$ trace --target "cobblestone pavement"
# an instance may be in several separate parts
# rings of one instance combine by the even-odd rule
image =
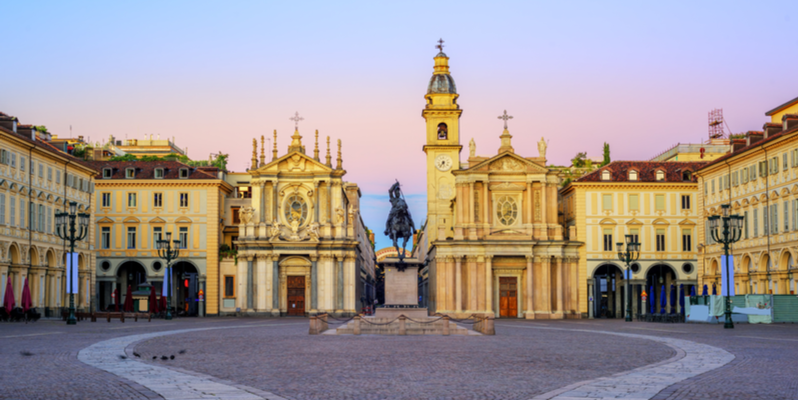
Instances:
[[[464,337],[308,336],[306,319],[205,318],[146,322],[81,323],[71,328],[58,321],[41,321],[31,324],[0,323],[0,369],[14,373],[0,374],[0,398],[116,399],[161,398],[142,385],[78,361],[78,351],[104,340],[158,331],[244,325],[252,328],[208,330],[157,337],[128,347],[128,355],[136,351],[146,363],[190,375],[210,376],[217,381],[258,389],[291,399],[406,399],[427,398],[450,399],[527,399],[576,383],[600,378],[661,362],[680,355],[672,347],[646,339],[585,332],[595,330],[688,340],[721,348],[737,356],[725,366],[669,386],[656,394],[655,399],[750,399],[797,399],[797,325],[737,325],[735,330],[723,330],[721,325],[628,323],[607,320],[555,321],[497,321],[497,337]],[[174,355],[175,360],[153,361],[151,356]]]

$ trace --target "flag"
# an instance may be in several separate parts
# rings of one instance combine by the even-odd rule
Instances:
[[[169,296],[170,288],[170,282],[169,282],[171,274],[170,271],[171,267],[166,267],[165,270],[162,288],[162,296]]]
[[[721,295],[726,296],[735,296],[734,275],[733,255],[722,256],[721,283]]]
[[[66,266],[66,276],[67,282],[66,289],[68,294],[78,294],[78,288],[79,284],[78,277],[78,253],[67,253],[66,258],[67,261]]]

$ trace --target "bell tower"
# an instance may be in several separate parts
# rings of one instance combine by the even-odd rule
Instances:
[[[460,152],[459,121],[462,111],[457,103],[458,96],[454,80],[449,71],[448,57],[443,51],[443,42],[440,38],[438,46],[439,52],[434,58],[434,70],[425,96],[426,104],[421,116],[426,120],[426,143],[423,149],[427,156],[427,197],[428,201],[427,228],[429,243],[440,238],[440,233],[449,238],[453,236],[452,228],[454,225],[452,203],[456,194],[455,179],[452,170],[460,168]]]

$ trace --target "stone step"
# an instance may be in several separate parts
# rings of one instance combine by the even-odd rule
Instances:
[[[441,321],[438,321],[428,324],[406,321],[406,335],[443,335],[443,325]],[[374,325],[361,321],[360,326],[361,334],[399,335],[399,322],[396,321],[387,325]],[[460,326],[451,321],[449,324],[450,335],[470,335],[470,330]],[[351,321],[345,326],[336,328],[336,334],[354,334],[355,322]],[[387,322],[392,321],[389,319],[382,321],[371,319],[372,322]]]

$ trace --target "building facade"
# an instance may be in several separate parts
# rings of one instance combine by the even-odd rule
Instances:
[[[98,234],[94,243],[97,250],[96,272],[97,278],[98,308],[104,310],[113,307],[112,295],[116,289],[119,296],[116,301],[122,305],[129,284],[133,289],[144,281],[153,284],[160,295],[166,269],[165,261],[159,257],[156,240],[166,240],[166,234],[171,232],[172,240],[179,240],[179,257],[172,265],[174,288],[171,305],[179,312],[191,315],[218,314],[219,248],[222,237],[220,220],[223,216],[224,199],[234,190],[224,179],[224,173],[212,167],[190,167],[177,161],[143,161],[125,162],[97,161],[91,163],[97,171],[95,192],[97,208],[95,219]],[[205,291],[205,305],[197,301],[200,290]]]
[[[498,317],[551,319],[580,317],[578,310],[578,243],[565,240],[557,215],[559,171],[546,167],[546,142],[541,139],[538,157],[526,157],[517,154],[511,143],[511,135],[507,128],[509,116],[505,113],[500,117],[506,123],[497,153],[489,156],[477,156],[474,141],[470,142],[469,158],[465,165],[460,162],[461,151],[459,121],[461,113],[455,83],[449,72],[448,57],[442,51],[434,57],[434,71],[425,96],[426,104],[422,114],[426,121],[426,143],[423,148],[427,156],[428,174],[428,218],[425,229],[427,267],[422,270],[428,310],[461,318],[474,314],[491,314]]]
[[[17,118],[0,113],[0,282],[0,303],[5,295],[6,281],[11,277],[16,304],[20,304],[24,282],[27,277],[33,306],[47,315],[58,315],[68,304],[65,276],[66,270],[66,255],[69,251],[69,245],[55,234],[55,213],[68,211],[69,203],[76,201],[78,212],[94,214],[92,198],[93,186],[92,179],[96,171],[88,164],[60,151],[49,143],[50,135],[30,125],[19,125]],[[93,244],[95,229],[90,225],[86,239],[75,243],[79,267],[79,293],[75,298],[76,307],[81,310],[89,309],[94,301]]]
[[[704,166],[705,162],[689,162],[615,161],[569,184],[561,190],[563,219],[570,238],[582,242],[578,269],[581,281],[580,296],[580,312],[590,317],[624,318],[626,307],[624,264],[618,259],[616,243],[625,241],[625,235],[632,235],[641,245],[639,260],[631,264],[631,281],[633,296],[632,313],[650,313],[649,304],[643,304],[641,295],[644,291],[649,299],[654,296],[659,313],[662,295],[661,286],[668,300],[671,292],[688,295],[697,278],[698,209],[697,182],[692,173]],[[675,312],[680,306],[668,301],[664,311]]]
[[[699,184],[698,195],[702,206],[700,223],[706,228],[708,216],[721,215],[721,205],[730,204],[730,212],[744,217],[744,225],[741,239],[733,245],[735,289],[737,294],[797,294],[797,219],[798,199],[797,174],[798,156],[797,127],[797,98],[766,113],[771,120],[763,126],[763,131],[749,131],[746,138],[736,142],[733,152],[708,164],[697,172]],[[705,228],[700,231],[700,263],[698,285],[720,286],[723,250],[722,246],[713,242]]]
[[[257,142],[253,139],[253,155],[247,176],[235,174],[236,194],[226,199],[225,235],[235,249],[235,256],[222,260],[219,281],[223,291],[219,304],[220,312],[225,314],[278,315],[305,315],[325,312],[343,316],[356,315],[375,294],[375,252],[366,227],[360,215],[360,191],[357,185],[342,180],[346,172],[342,167],[341,140],[335,166],[331,162],[330,137],[324,163],[320,159],[318,139],[312,156],[307,155],[299,132],[296,128],[286,154],[279,157],[275,132],[272,161],[266,162],[262,138],[261,156],[257,157]]]

